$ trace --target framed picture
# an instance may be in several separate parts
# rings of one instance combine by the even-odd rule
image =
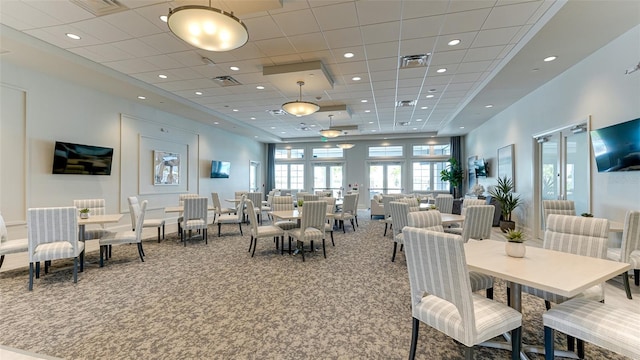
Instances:
[[[513,182],[515,190],[514,165],[514,146],[515,145],[511,144],[504,147],[498,149],[497,155],[498,159],[498,165],[497,176],[510,178]]]
[[[467,160],[467,168],[468,186],[467,190],[470,192],[473,187],[477,181],[476,176],[475,165],[477,158],[477,156],[469,156]]]
[[[176,153],[154,150],[154,170],[153,172],[154,176],[153,185],[179,185],[181,180],[180,175],[180,154]]]

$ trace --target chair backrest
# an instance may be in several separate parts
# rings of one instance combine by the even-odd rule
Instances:
[[[428,211],[423,211],[411,212],[407,215],[408,219],[407,226],[411,227],[427,229],[428,230],[443,232],[444,230],[442,223],[442,219],[440,211],[435,210],[430,210]]]
[[[546,219],[550,214],[571,215],[575,216],[576,215],[574,202],[570,200],[542,200],[543,205],[544,219]]]
[[[272,200],[272,211],[282,211],[293,210],[294,208],[292,196],[275,196]]]
[[[547,227],[544,235],[543,248],[585,256],[589,256],[599,258],[606,258],[609,228],[609,224],[607,219],[582,217],[567,215],[550,214],[547,219]]]
[[[410,212],[417,211],[419,211],[419,201],[417,198],[413,197],[409,197],[407,198],[403,198],[395,200],[397,201],[406,203],[409,207]]]
[[[449,214],[452,213],[453,207],[453,196],[450,194],[438,194],[435,200],[435,204],[437,208],[441,213],[445,213]]]
[[[621,247],[621,262],[629,262],[629,257],[632,252],[640,249],[640,211],[628,211],[625,217],[625,221],[623,231]]]
[[[183,206],[184,204],[184,200],[188,198],[196,198],[200,197],[199,194],[179,194],[179,206]]]
[[[323,197],[319,200],[326,202],[327,206],[327,210],[326,212],[327,214],[331,214],[335,213],[335,210],[336,198],[332,197]]]
[[[256,206],[260,206],[262,202],[263,197],[263,193],[261,192],[250,192],[245,195],[247,195],[247,199],[252,201],[255,207]]]
[[[462,237],[465,244],[470,239],[482,240],[483,239],[489,239],[491,236],[493,219],[495,208],[493,205],[472,205],[467,207],[462,233]]]
[[[242,196],[241,194],[240,200],[237,205],[236,208],[236,213],[238,221],[240,224],[243,220],[244,214],[244,210],[246,205],[247,199],[247,194],[243,194]],[[254,212],[255,214],[255,209]]]
[[[391,217],[391,209],[389,203],[396,200],[394,196],[387,195],[383,195],[382,198],[383,208],[385,215],[385,219]]]
[[[319,230],[325,233],[325,229],[326,215],[327,205],[325,201],[310,201],[304,203],[302,216],[301,221],[301,229],[314,228]]]
[[[234,197],[235,199],[239,199],[243,196],[241,195],[245,195],[249,193],[246,191],[236,191],[234,194]]]
[[[414,317],[419,310],[415,307],[420,302],[425,294],[434,295],[454,305],[458,310],[464,329],[464,335],[459,337],[470,343],[476,336],[476,329],[471,287],[465,258],[464,243],[461,237],[457,235],[408,227],[404,230],[404,244],[411,291],[411,301]]]
[[[129,209],[131,221],[132,230],[135,230],[137,225],[137,221],[140,215],[141,210],[140,205],[140,204],[137,197],[135,196],[129,196],[128,199]]]
[[[137,218],[134,229],[136,234],[136,240],[138,243],[142,241],[143,224],[148,204],[148,200],[144,200],[140,206],[139,207]]]
[[[1,214],[0,215],[0,245],[1,245],[7,241],[8,241],[8,233],[5,222]]]
[[[304,202],[311,201],[317,201],[319,200],[319,196],[318,195],[310,194],[304,194],[301,198],[302,198]],[[300,198],[300,196],[298,196],[299,200]]]
[[[183,216],[185,221],[196,219],[201,219],[207,222],[208,212],[208,198],[202,197],[196,198],[184,198],[184,209]]]
[[[329,190],[317,190],[316,189],[315,194],[321,197],[333,197],[333,191]]]
[[[357,194],[349,194],[344,196],[342,210],[343,213],[349,213],[355,215],[357,210]]]
[[[402,232],[404,227],[408,225],[409,204],[397,201],[393,201],[389,203],[391,211],[392,225],[394,237]]]
[[[216,192],[212,192],[212,197],[213,205],[215,209],[215,213],[219,215],[221,213],[221,209],[222,209],[219,197],[219,194]]]
[[[78,209],[75,207],[52,207],[48,208],[28,208],[27,216],[29,261],[33,262],[34,249],[40,244],[62,241],[66,241],[70,243],[75,254],[78,247]]]
[[[487,205],[486,200],[478,199],[464,199],[462,204],[461,215],[465,217],[466,211],[466,210],[469,206],[478,205]]]
[[[245,201],[245,204],[248,218],[251,228],[252,235],[257,236],[258,232],[258,223],[254,205],[252,200],[249,199]]]
[[[74,205],[78,210],[86,208],[90,210],[90,215],[106,215],[106,205],[104,199],[81,199],[79,200],[74,200]]]

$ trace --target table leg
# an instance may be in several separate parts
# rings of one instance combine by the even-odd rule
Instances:
[[[78,229],[79,227],[79,233],[78,235],[79,241],[83,242],[85,245],[85,249],[84,247],[83,252],[86,251],[85,232],[85,225],[83,224],[79,224]],[[78,271],[83,272],[84,270],[84,257],[83,254],[80,258],[80,270]]]

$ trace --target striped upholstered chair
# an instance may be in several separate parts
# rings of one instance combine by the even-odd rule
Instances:
[[[394,196],[386,195],[382,195],[382,200],[384,215],[384,219],[382,220],[385,224],[385,228],[383,236],[386,236],[387,230],[390,225],[392,228],[392,224],[391,209],[389,203],[396,200]]]
[[[325,228],[327,204],[325,201],[310,201],[304,203],[300,227],[286,231],[285,235],[297,241],[300,252],[302,256],[302,260],[305,261],[304,252],[304,243],[308,240],[312,250],[314,247],[312,242],[322,240],[323,252],[324,258],[326,258],[325,235]]]
[[[133,226],[133,230],[111,233],[99,239],[100,251],[100,267],[104,267],[104,256],[109,246],[125,244],[137,244],[138,253],[141,261],[144,262],[144,251],[142,245],[142,232],[144,227],[145,217],[148,202],[146,199],[139,207],[137,215],[135,219],[135,223]],[[130,205],[130,211],[134,211]]]
[[[435,200],[435,204],[438,210],[442,213],[444,213],[451,214],[453,209],[453,196],[449,194],[438,194]]]
[[[397,245],[400,244],[401,246],[400,250],[402,251],[404,242],[404,236],[402,232],[404,227],[408,225],[408,214],[410,213],[410,209],[408,204],[404,202],[396,201],[391,201],[389,205],[391,212],[394,245],[392,257],[392,261],[394,263],[397,249]]]
[[[159,244],[161,240],[161,228],[162,230],[162,238],[166,237],[165,236],[165,219],[151,219],[145,218],[143,224],[143,228],[157,228],[157,240]],[[129,208],[130,212],[132,228],[135,232],[135,227],[137,223],[138,218],[141,213],[141,209],[140,204],[136,196],[128,197]]]
[[[244,210],[246,198],[246,195],[242,195],[237,205],[235,214],[221,214],[215,219],[214,224],[217,224],[218,230],[218,237],[222,236],[221,235],[221,228],[222,224],[238,224],[241,237],[243,234],[242,227],[242,223],[244,219]]]
[[[78,210],[85,209],[89,209],[89,215],[106,215],[106,204],[104,199],[81,199],[79,200],[74,200],[74,205]],[[108,234],[108,231],[104,227],[104,225],[99,225],[99,227],[92,228],[90,229],[85,227],[84,238],[85,240],[98,239]]]
[[[543,210],[544,220],[551,214],[567,215],[571,215],[575,216],[576,214],[575,205],[573,201],[569,200],[543,200],[542,202],[543,206]]]
[[[69,258],[74,258],[73,274],[74,282],[77,282],[77,276],[79,259],[82,268],[84,249],[84,243],[78,240],[78,211],[76,207],[54,207],[50,208],[32,208],[27,211],[28,244],[29,266],[29,290],[33,290],[34,265],[35,263],[35,276],[39,279],[40,262],[46,262],[53,260]]]
[[[463,204],[462,202],[461,214],[462,216],[466,216],[466,211],[469,206],[478,205],[487,205],[486,200],[478,199],[464,199]],[[450,225],[446,231],[446,232],[455,234],[460,235],[462,235],[462,228],[459,224],[455,223],[451,225]]]
[[[28,240],[27,238],[11,240],[8,240],[8,232],[2,215],[0,215],[0,267],[2,266],[4,259],[5,255],[24,252],[28,252]]]
[[[258,205],[262,203],[263,196],[263,192],[250,192],[246,194],[246,199],[252,201],[254,205],[254,212],[259,222],[262,224],[261,207]],[[246,203],[244,212],[248,215],[246,207]]]
[[[634,271],[635,286],[640,285],[640,211],[628,211],[625,217],[625,222],[623,230],[622,240],[620,248],[609,248],[607,251],[607,258],[611,260],[623,262],[631,264]],[[628,299],[632,299],[627,271],[622,274]]]
[[[293,200],[292,196],[277,196],[273,197],[271,207],[272,211],[293,211],[294,209]],[[275,221],[274,225],[278,226],[284,230],[290,230],[299,227],[297,221],[287,220],[278,220],[280,221]]]
[[[186,193],[188,194],[179,194],[179,206],[184,207],[184,200],[188,198],[197,198],[201,196],[198,194],[192,194]],[[178,228],[178,233],[182,235],[182,230],[181,225],[184,220],[184,216],[180,215],[177,220]]]
[[[464,244],[461,236],[408,227],[404,231],[405,250],[410,283],[413,327],[409,359],[414,359],[417,351],[417,341],[420,322],[423,322],[466,346],[466,359],[473,359],[473,346],[481,343],[508,331],[512,331],[512,360],[520,359],[520,353],[522,314],[505,305],[472,293],[465,257]]]
[[[276,248],[277,250],[278,246],[278,238],[282,238],[284,235],[284,230],[277,226],[273,225],[259,225],[254,205],[251,200],[247,200],[245,204],[250,225],[250,234],[251,234],[249,251],[253,250],[251,256],[254,256],[257,245],[257,240],[261,238],[271,238],[275,240]]]
[[[485,239],[489,239],[491,236],[492,228],[492,224],[495,208],[493,205],[474,205],[467,207],[465,213],[465,220],[462,228],[445,228],[445,232],[459,234],[461,235],[465,243],[472,239],[480,240]]]
[[[188,239],[191,239],[192,230],[197,230],[202,232],[202,235],[206,243],[208,243],[207,235],[208,209],[208,198],[204,197],[199,197],[197,198],[188,198],[184,200],[184,207],[181,237],[185,246]],[[189,234],[187,238],[187,230]]]

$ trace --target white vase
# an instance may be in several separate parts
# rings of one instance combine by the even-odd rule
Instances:
[[[82,219],[88,219],[89,217],[89,213],[80,213],[79,215],[81,216],[78,216]]]
[[[505,251],[507,255],[512,257],[521,258],[525,256],[526,251],[526,247],[523,243],[519,243],[511,242],[507,241],[505,244]]]

